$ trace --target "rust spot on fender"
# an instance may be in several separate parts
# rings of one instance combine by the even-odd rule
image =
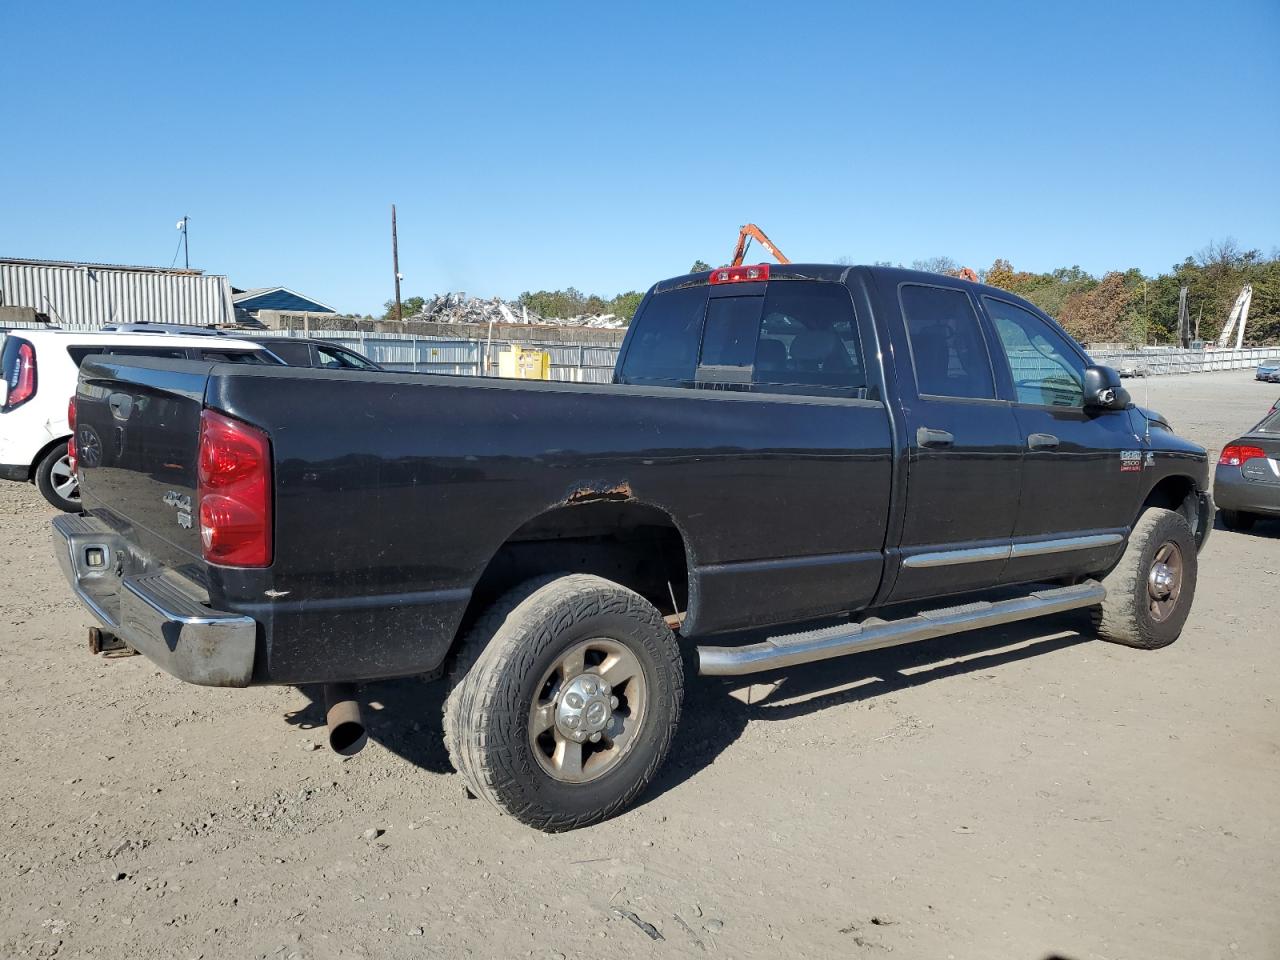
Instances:
[[[633,494],[629,483],[625,481],[617,482],[607,482],[589,483],[574,488],[569,494],[566,500],[567,504],[576,504],[596,502],[624,501],[633,499]]]

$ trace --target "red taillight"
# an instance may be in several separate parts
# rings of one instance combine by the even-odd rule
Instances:
[[[1218,462],[1222,465],[1238,466],[1252,459],[1265,459],[1267,455],[1264,450],[1256,446],[1242,445],[1230,445],[1223,449]]]
[[[759,265],[727,267],[713,270],[708,281],[712,284],[743,282],[768,281],[771,267],[767,264],[757,264]]]
[[[266,432],[206,408],[202,413],[198,461],[198,488],[199,518],[204,558],[211,563],[247,567],[266,567],[272,561],[272,498],[270,442]]]
[[[67,454],[71,471],[75,472],[77,468],[76,423],[76,401],[73,394],[68,403],[67,417],[71,435],[67,443]]]
[[[14,372],[15,379],[11,385],[6,403],[6,409],[12,409],[25,402],[35,395],[37,383],[36,378],[37,371],[35,349],[29,342],[23,342],[18,346],[16,368]]]

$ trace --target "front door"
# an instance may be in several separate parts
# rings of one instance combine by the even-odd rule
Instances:
[[[1008,573],[1010,581],[1027,581],[1077,573],[1087,569],[1105,569],[1118,557],[1134,517],[1146,461],[1143,439],[1135,434],[1130,412],[1084,409],[1082,383],[1087,359],[1053,324],[1015,303],[985,295],[981,301],[991,321],[1011,379],[1013,407],[1024,447],[1022,496],[1017,510]]]
[[[895,602],[984,588],[1003,581],[1018,505],[1021,482],[1021,434],[1010,404],[997,396],[992,359],[970,292],[960,287],[903,282],[897,291],[905,328],[912,372],[898,363],[908,450],[906,511],[899,549],[902,563],[888,600]]]

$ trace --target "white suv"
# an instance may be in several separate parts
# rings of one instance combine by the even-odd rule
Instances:
[[[71,432],[67,419],[69,401],[75,391],[79,364],[87,355],[98,354],[274,364],[283,362],[258,344],[223,336],[164,333],[108,332],[80,333],[52,330],[15,330],[3,336],[0,357],[0,479],[34,483],[46,499],[57,508],[70,512],[80,511],[78,485],[65,449]]]

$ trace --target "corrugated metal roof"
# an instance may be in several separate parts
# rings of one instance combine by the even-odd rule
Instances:
[[[31,307],[66,329],[92,330],[109,323],[154,322],[201,324],[228,324],[235,321],[230,286],[226,277],[193,271],[0,258],[0,305]]]
[[[199,269],[185,268],[124,265],[100,263],[0,257],[0,263],[47,266],[70,267],[82,267],[117,270],[156,273],[166,273],[182,275],[201,275],[205,272]]]

